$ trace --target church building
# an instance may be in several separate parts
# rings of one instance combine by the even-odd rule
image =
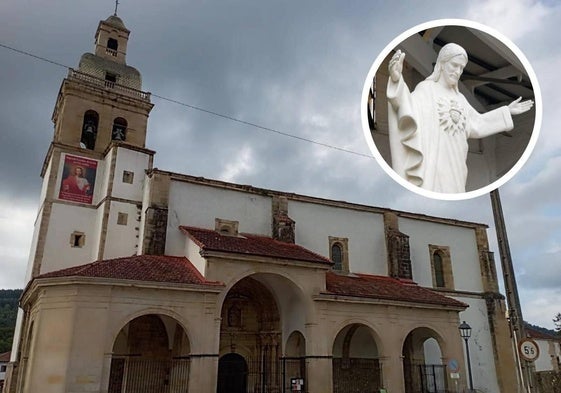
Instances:
[[[53,113],[54,133],[41,173],[43,183],[16,333],[4,393],[163,393],[287,393],[430,392],[461,391],[469,385],[468,359],[458,326],[465,320],[472,327],[469,352],[474,388],[493,393],[516,391],[516,365],[503,297],[499,292],[493,253],[488,249],[487,225],[260,188],[165,171],[153,167],[154,152],[145,145],[148,119],[152,106],[149,93],[142,90],[141,73],[126,63],[129,31],[116,14],[98,23],[94,52],[82,55],[77,69],[70,69],[60,88]]]

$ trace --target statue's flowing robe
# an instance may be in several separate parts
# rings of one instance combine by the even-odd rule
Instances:
[[[436,82],[427,80],[420,82],[412,93],[409,90],[401,76],[397,84],[389,78],[387,90],[390,149],[392,160],[392,167],[399,175],[418,187],[440,193],[460,193],[465,191],[468,170],[466,162],[468,151],[468,138],[480,138],[500,132],[511,130],[513,126],[512,118],[508,107],[504,106],[483,114],[478,113],[460,92],[452,93]]]

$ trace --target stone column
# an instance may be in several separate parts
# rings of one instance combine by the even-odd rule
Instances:
[[[333,380],[332,363],[332,343],[327,343],[325,339],[325,331],[321,328],[322,324],[312,323],[306,324],[306,376],[305,385],[307,388],[308,393],[332,393]]]
[[[189,380],[189,393],[216,393],[218,372],[218,362],[219,358],[218,355],[208,354],[192,354],[190,359]]]

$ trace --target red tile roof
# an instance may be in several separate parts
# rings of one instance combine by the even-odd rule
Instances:
[[[400,301],[427,304],[431,304],[467,308],[467,304],[414,284],[401,282],[400,280],[385,276],[379,276],[363,274],[341,275],[331,272],[327,272],[326,281],[328,294],[346,296]]]
[[[331,265],[332,261],[301,246],[289,243],[278,241],[266,236],[242,233],[239,237],[233,236],[223,235],[216,231],[212,230],[185,226],[180,226],[180,230],[186,234],[205,251],[216,251],[240,254],[261,256],[311,262]]]
[[[10,361],[11,351],[7,351],[9,352],[1,353],[0,356],[0,362],[5,363],[9,362]]]
[[[553,334],[549,334],[549,333],[538,330],[528,325],[525,325],[525,331],[527,336],[531,338],[537,339],[550,340],[556,340],[561,341],[561,336],[557,336]]]
[[[67,277],[91,277],[158,282],[204,285],[223,285],[220,283],[206,280],[187,258],[183,257],[151,255],[138,255],[135,256],[104,260],[51,272],[40,275],[38,278]]]

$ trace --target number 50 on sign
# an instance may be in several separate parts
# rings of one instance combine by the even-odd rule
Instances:
[[[527,338],[519,341],[519,353],[521,357],[527,361],[533,361],[537,359],[539,355],[539,348],[536,342],[531,339]]]

